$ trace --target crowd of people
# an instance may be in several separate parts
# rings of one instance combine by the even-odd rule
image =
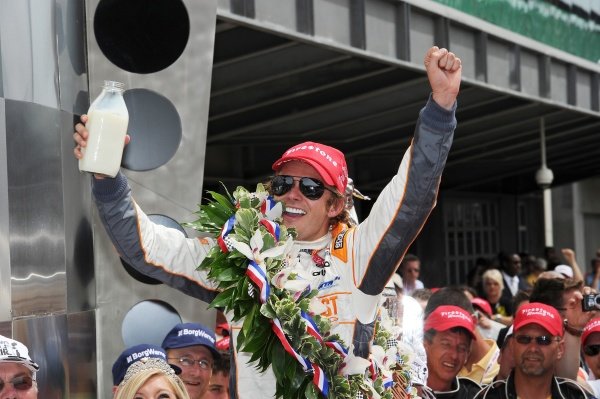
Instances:
[[[422,314],[423,340],[426,351],[428,378],[422,389],[432,390],[433,396],[447,398],[586,398],[600,396],[600,323],[597,284],[600,271],[600,258],[596,257],[591,260],[591,271],[584,275],[576,261],[574,250],[561,249],[562,258],[549,248],[544,257],[539,258],[525,254],[501,254],[492,261],[478,260],[476,268],[465,285],[439,288],[423,288],[412,291],[412,295],[422,303]],[[398,287],[403,286],[400,275],[405,276],[407,267],[403,262],[393,279]],[[413,268],[419,258],[411,255],[406,257]],[[411,274],[413,281],[418,275]]]
[[[112,365],[112,378],[113,382],[112,399],[229,399],[229,347],[219,351],[215,333],[209,328],[197,323],[179,323],[173,327],[165,337],[161,346],[149,344],[138,344],[123,350]],[[36,376],[39,366],[30,357],[28,348],[21,342],[0,335],[0,398],[7,399],[17,398],[38,399],[38,390]]]
[[[308,141],[289,148],[272,166],[275,175],[267,186],[276,200],[284,202],[283,225],[296,229],[293,256],[286,260],[306,273],[326,309],[323,313],[336,321],[331,331],[354,349],[353,356],[369,358],[369,339],[383,311],[388,312],[399,333],[393,339],[405,342],[416,352],[410,361],[412,385],[423,398],[591,398],[597,392],[596,374],[600,372],[600,318],[595,318],[595,308],[587,299],[600,285],[600,261],[592,274],[583,276],[570,249],[562,252],[565,262],[556,262],[556,254],[548,253],[544,260],[517,254],[501,254],[494,265],[482,259],[464,286],[427,289],[419,278],[420,258],[406,253],[435,205],[439,183],[454,134],[456,102],[461,79],[461,60],[448,50],[433,47],[425,54],[425,67],[432,94],[419,116],[413,139],[395,175],[374,204],[368,217],[360,223],[353,222],[346,204],[348,172],[344,154],[330,146]],[[113,366],[114,398],[269,398],[275,395],[276,379],[271,369],[259,374],[248,360],[248,353],[234,351],[243,320],[231,321],[232,366],[229,372],[228,357],[217,350],[214,332],[198,324],[179,324],[168,333],[161,346],[142,345],[125,349]],[[114,179],[95,174],[92,180],[94,198],[103,223],[123,259],[133,268],[208,303],[219,293],[213,281],[198,266],[216,244],[216,240],[189,238],[153,223],[134,200],[126,178],[121,172]],[[37,397],[36,366],[21,343],[12,345],[2,336],[0,351],[0,391],[31,392],[30,398]],[[74,134],[76,158],[80,158],[89,138],[84,115]]]

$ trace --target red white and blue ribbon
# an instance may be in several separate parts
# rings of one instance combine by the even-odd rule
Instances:
[[[339,354],[343,357],[344,357],[348,355],[348,350],[338,342],[336,341],[327,341],[329,342],[325,342],[325,345],[332,348],[333,349]]]
[[[273,319],[272,329],[278,337],[284,348],[290,355],[297,359],[305,371],[313,371],[313,382],[326,398],[328,396],[329,384],[323,369],[315,363],[311,363],[296,352],[291,346],[285,335],[279,320],[277,318]],[[318,331],[314,331],[318,334]]]
[[[235,216],[231,216],[224,225],[218,238],[217,237],[217,242],[222,251],[225,253],[229,252],[229,250],[225,241],[225,239],[229,233],[230,233],[233,228],[235,224]]]
[[[392,375],[382,375],[383,384],[384,388],[388,389],[392,387],[394,383]]]
[[[377,367],[372,359],[370,362],[369,370],[371,375],[371,378],[374,382],[377,378],[377,374],[378,372]]]
[[[312,319],[306,312],[302,311],[301,312],[301,317],[304,321],[306,326],[307,332],[309,334],[317,339],[318,341],[323,342],[323,339],[320,333],[316,324]]]
[[[305,371],[311,371],[312,367],[308,360],[304,358],[295,351],[291,346],[286,337],[282,327],[278,319],[273,319],[272,328],[275,333],[279,339],[285,350],[292,356],[297,359]]]
[[[316,364],[312,362],[313,372],[313,382],[326,398],[328,396],[329,384],[324,371]]]
[[[332,341],[324,342],[316,324],[310,315],[303,311],[301,311],[301,317],[305,322],[307,330],[307,333],[314,337],[322,343],[331,348],[335,350],[339,354],[344,357],[348,355],[348,350],[337,341]]]
[[[279,241],[280,233],[280,228],[279,224],[267,219],[261,219],[259,223],[264,226],[269,233],[273,236],[276,242]]]
[[[261,303],[265,303],[267,301],[270,294],[270,286],[264,266],[258,264],[254,261],[250,259],[248,266],[246,270],[246,274],[256,285],[260,291],[260,299]]]
[[[276,205],[277,203],[272,196],[269,196],[262,202],[260,210],[263,215],[268,215],[268,212],[272,210]]]

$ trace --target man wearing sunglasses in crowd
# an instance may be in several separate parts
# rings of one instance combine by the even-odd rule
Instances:
[[[587,382],[593,391],[596,397],[600,397],[600,318],[593,318],[585,327],[581,339],[583,357],[587,368],[588,378]]]
[[[569,399],[575,398],[579,399],[592,398],[592,394],[572,380],[555,376],[555,370],[556,364],[564,354],[564,326],[562,317],[554,307],[538,302],[534,302],[520,306],[515,316],[513,326],[513,334],[511,346],[515,364],[513,371],[506,380],[495,381],[477,395],[477,399],[515,398],[530,399],[562,398]]]
[[[336,321],[332,333],[337,333],[346,344],[364,348],[369,338],[358,326],[373,324],[381,292],[401,261],[404,254],[421,229],[435,204],[441,176],[451,144],[456,123],[454,116],[461,78],[461,60],[447,50],[432,46],[425,55],[425,67],[432,92],[419,117],[413,141],[404,156],[398,171],[374,204],[369,216],[358,226],[350,226],[344,193],[349,178],[344,154],[331,146],[309,142],[290,147],[273,165],[275,176],[270,183],[271,194],[285,205],[283,224],[296,229],[297,237],[295,243],[300,265],[312,276],[311,285],[319,290],[318,296],[328,309],[322,315]],[[121,172],[113,179],[97,176],[93,178],[93,194],[102,220],[122,258],[141,273],[146,274],[201,300],[211,301],[217,293],[205,273],[196,269],[215,242],[208,239],[188,239],[171,229],[154,225],[133,200],[126,178]],[[237,352],[233,364],[241,367],[232,370],[232,397],[261,398],[273,397],[275,391],[274,376],[270,370],[263,374],[256,373],[252,365],[246,365],[249,355]],[[81,146],[85,146],[88,134],[84,124],[76,124],[74,138],[77,144],[74,151],[76,158],[81,158]],[[232,336],[234,343],[242,323],[232,323]],[[82,122],[87,122],[87,117],[82,115]]]
[[[39,367],[29,356],[29,352],[26,346],[20,342],[0,335],[0,398],[7,398],[38,399],[38,389],[36,379],[36,373]]]
[[[591,293],[591,288],[583,285],[582,281],[568,278],[554,271],[548,271],[541,274],[534,285],[530,298],[531,302],[540,302],[554,307],[561,316],[564,324],[565,332],[564,339],[565,353],[557,364],[556,372],[558,376],[572,379],[584,383],[585,377],[581,367],[581,361],[580,352],[583,329],[588,322],[595,316],[596,312],[591,310],[584,310],[582,304],[584,296]]]

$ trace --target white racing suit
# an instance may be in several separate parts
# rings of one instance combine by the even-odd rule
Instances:
[[[456,123],[453,110],[448,111],[439,106],[430,98],[426,106],[421,110],[412,144],[405,153],[398,171],[375,202],[369,216],[356,227],[335,226],[329,234],[313,242],[295,242],[300,250],[300,261],[313,276],[311,287],[319,290],[318,296],[328,309],[323,315],[339,323],[332,332],[340,335],[346,345],[355,344],[355,352],[364,356],[373,333],[373,324],[380,295],[407,250],[422,228],[435,204],[441,176],[451,144]],[[214,284],[207,279],[206,272],[196,270],[215,241],[210,239],[187,238],[179,231],[152,223],[133,200],[126,178],[121,173],[114,179],[94,180],[93,192],[102,222],[121,257],[138,271],[203,301],[210,302],[215,296]],[[275,390],[274,377],[270,368],[265,374],[258,374],[252,365],[246,365],[247,355],[237,352],[232,363],[232,398],[255,399],[273,397]],[[325,266],[317,266],[307,252],[316,249],[325,262]],[[231,327],[234,341],[241,327],[240,323]]]

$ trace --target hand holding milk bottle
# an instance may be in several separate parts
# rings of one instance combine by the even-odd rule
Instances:
[[[115,177],[119,170],[121,162],[129,116],[123,96],[124,84],[119,82],[111,81],[104,81],[102,92],[92,103],[88,112],[88,121],[86,125],[89,134],[86,146],[81,148],[82,157],[79,161],[79,170]]]

